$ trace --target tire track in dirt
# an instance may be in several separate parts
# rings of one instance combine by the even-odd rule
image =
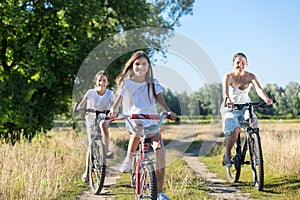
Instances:
[[[238,188],[229,186],[224,184],[226,181],[222,179],[217,178],[216,174],[210,172],[207,168],[203,163],[199,161],[199,159],[198,155],[192,154],[184,154],[183,159],[187,164],[195,173],[195,175],[196,175],[206,180],[206,181],[205,185],[213,191],[208,195],[210,195],[217,198],[218,199],[228,199],[245,200],[249,200],[251,199],[250,194],[244,193],[240,190]]]

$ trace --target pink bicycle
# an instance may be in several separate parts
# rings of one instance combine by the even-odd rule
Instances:
[[[169,118],[166,112],[162,112],[161,114],[134,114],[130,115],[120,114],[122,118],[111,119],[111,121],[118,119],[125,119],[133,130],[137,133],[141,135],[140,143],[138,149],[135,153],[133,159],[131,173],[130,172],[131,178],[131,183],[134,188],[135,198],[136,200],[147,199],[157,199],[157,183],[155,170],[153,161],[148,157],[149,144],[151,143],[151,139],[147,136],[162,130],[161,129],[162,122],[165,118]],[[159,120],[157,128],[154,130],[149,131],[147,130],[137,130],[130,121],[129,119],[140,119]]]

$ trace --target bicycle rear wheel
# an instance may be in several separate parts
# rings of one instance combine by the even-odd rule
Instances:
[[[231,159],[232,164],[230,167],[226,167],[226,170],[227,178],[230,183],[234,183],[238,181],[240,176],[241,170],[241,141],[240,136],[239,134],[237,141],[235,145],[232,149],[231,156],[232,154],[232,161]]]
[[[152,162],[146,161],[147,162],[142,162],[141,166],[140,177],[140,182],[139,187],[140,191],[140,195],[137,194],[137,185],[136,183],[135,192],[135,199],[139,200],[146,199],[156,200],[157,198],[157,184],[156,175]]]
[[[91,145],[90,163],[89,166],[89,176],[91,192],[93,194],[100,194],[104,184],[106,169],[106,156],[104,145],[101,139],[96,139],[98,140],[92,140]]]
[[[263,189],[264,185],[264,164],[262,150],[261,143],[259,135],[259,130],[257,129],[253,131],[253,132],[250,136],[251,140],[249,142],[249,149],[250,161],[253,175],[253,179],[255,187],[258,191],[261,191]]]

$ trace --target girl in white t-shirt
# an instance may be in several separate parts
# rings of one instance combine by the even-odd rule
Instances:
[[[95,76],[94,80],[95,84],[95,88],[89,90],[85,93],[84,97],[78,106],[78,110],[83,114],[85,114],[84,110],[80,110],[80,108],[84,108],[97,110],[101,111],[102,110],[109,110],[114,98],[114,94],[111,90],[107,89],[109,83],[109,79],[108,75],[105,71],[101,70]],[[109,151],[109,140],[108,123],[106,120],[102,120],[99,125],[102,134],[103,140],[107,154],[107,158],[113,158],[113,153]],[[87,113],[85,117],[86,121],[86,125],[88,137],[94,132],[94,127],[95,113]],[[82,180],[86,182],[88,181],[88,175],[89,153],[89,149],[86,155],[86,165],[84,174],[82,176]]]
[[[146,53],[142,51],[136,51],[126,63],[122,73],[116,78],[117,90],[116,98],[113,105],[110,110],[110,117],[115,117],[118,112],[119,107],[122,101],[123,107],[123,114],[158,114],[156,107],[156,100],[170,116],[172,120],[176,119],[176,114],[172,112],[166,104],[162,94],[163,89],[156,79],[154,81],[150,61]],[[152,146],[156,154],[156,166],[157,186],[158,198],[168,199],[166,194],[162,193],[162,189],[165,171],[165,151],[161,135],[158,133],[150,137],[152,141]],[[129,141],[127,155],[120,169],[121,172],[129,172],[131,168],[131,161],[140,141],[140,137],[137,135],[127,126],[131,136]],[[142,127],[145,129],[150,129],[158,125],[155,120],[132,120],[132,121],[136,128]]]

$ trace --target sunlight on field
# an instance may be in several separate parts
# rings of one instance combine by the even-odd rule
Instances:
[[[66,133],[61,132],[54,135],[50,131],[46,137],[53,136],[51,139],[41,136],[33,139],[32,143],[22,142],[18,143],[14,146],[5,144],[1,144],[0,149],[0,155],[1,159],[0,164],[0,193],[1,199],[56,199],[64,192],[75,189],[69,187],[79,180],[80,180],[82,167],[84,162],[83,158],[85,153],[83,150],[82,141],[78,138],[74,137],[74,132]]]
[[[65,132],[57,131],[51,131],[46,136],[42,135],[35,138],[30,144],[23,141],[13,146],[5,144],[1,144],[0,149],[0,195],[2,199],[39,199],[56,199],[60,196],[69,193],[73,195],[80,192],[73,190],[87,190],[82,185],[80,178],[84,168],[84,160],[87,142],[85,134],[81,133],[78,137],[74,131]],[[266,121],[262,120],[260,126],[263,150],[266,170],[276,175],[300,175],[300,159],[299,155],[300,133],[300,127],[299,123],[293,122]],[[220,122],[194,124],[183,123],[179,125],[173,124],[164,125],[162,133],[167,152],[167,161],[168,167],[173,167],[185,152],[190,152],[204,154],[217,143],[222,144],[224,140],[220,135]],[[120,126],[114,125],[110,126],[111,147],[115,154],[115,163],[125,158],[129,135],[122,124]],[[165,184],[170,186],[174,177],[167,175]]]
[[[271,171],[276,174],[284,174],[291,175],[296,174],[300,175],[300,165],[299,167],[300,159],[299,155],[300,151],[300,123],[285,123],[277,120],[275,121],[262,121],[260,127],[264,157],[266,163],[267,169]]]

